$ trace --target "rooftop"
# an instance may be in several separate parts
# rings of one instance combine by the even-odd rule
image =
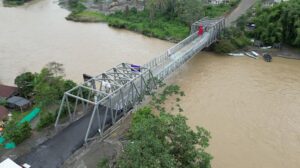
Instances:
[[[0,84],[0,98],[2,98],[6,99],[14,95],[17,91],[17,87],[4,85]]]

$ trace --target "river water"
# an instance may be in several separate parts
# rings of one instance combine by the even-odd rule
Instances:
[[[205,127],[211,132],[212,138],[209,150],[214,158],[212,163],[214,168],[300,168],[300,162],[300,61],[284,59],[276,57],[272,63],[266,63],[262,59],[256,60],[246,57],[234,57],[220,56],[205,52],[202,52],[182,67],[180,71],[170,78],[169,82],[178,84],[187,95],[182,99],[181,104],[184,110],[183,114],[188,117],[188,124],[194,128],[198,125]]]
[[[193,128],[197,125],[203,126],[211,132],[212,136],[209,152],[214,156],[213,167],[218,168],[300,168],[300,61],[277,58],[271,63],[266,63],[262,60],[255,60],[245,57],[232,57],[220,56],[206,52],[202,52],[185,65],[168,80],[180,85],[186,94],[181,103],[184,110],[183,114],[189,118],[188,122]],[[69,12],[58,7],[57,3],[50,0],[42,0],[33,2],[24,6],[15,8],[6,8],[0,7],[0,82],[8,84],[12,84],[16,75],[25,71],[38,71],[46,64],[51,61],[63,63],[65,67],[67,77],[80,83],[82,72],[94,75],[102,72],[122,62],[142,64],[157,56],[173,44],[168,42],[146,37],[124,30],[113,29],[104,24],[87,24],[68,22],[64,18]]]
[[[129,31],[110,28],[108,25],[99,23],[84,24],[66,21],[65,18],[69,12],[59,7],[55,1],[49,0],[41,0],[39,1],[34,1],[21,7],[13,8],[8,8],[0,7],[0,82],[8,84],[13,84],[15,76],[25,71],[39,71],[46,64],[52,61],[63,63],[66,70],[67,78],[70,78],[78,82],[82,82],[82,73],[96,75],[105,71],[122,62],[142,64],[157,56],[173,44],[168,42],[143,36]]]

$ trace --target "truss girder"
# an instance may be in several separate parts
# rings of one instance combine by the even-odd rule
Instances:
[[[143,95],[155,88],[156,88],[155,80],[151,71],[147,68],[133,65],[133,64],[123,63],[119,65],[99,75],[98,75],[66,92],[63,97],[62,101],[55,124],[56,127],[60,125],[60,120],[63,115],[68,115],[70,123],[74,121],[79,117],[78,111],[81,111],[83,114],[91,112],[92,113],[87,128],[85,139],[86,142],[92,138],[95,132],[94,128],[97,128],[99,135],[102,135],[108,124],[113,124],[119,120],[120,116],[124,115],[138,103],[142,102]],[[70,102],[71,98],[74,105],[72,106]]]

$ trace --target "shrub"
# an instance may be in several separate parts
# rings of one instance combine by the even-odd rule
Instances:
[[[227,53],[231,52],[237,48],[232,44],[230,40],[222,39],[224,40],[221,40],[215,44],[213,46],[213,50],[217,53]]]
[[[12,141],[16,143],[16,144],[20,144],[21,143],[25,140],[31,136],[31,128],[28,122],[22,123],[24,124],[19,125],[14,121],[10,121],[5,127],[4,134],[4,138],[8,140],[8,141]]]
[[[47,113],[41,116],[37,126],[37,129],[40,130],[43,128],[45,128],[49,126],[55,122],[55,115],[51,113],[47,112]]]
[[[124,151],[121,155],[117,162],[117,167],[124,168],[154,167],[161,168],[193,167],[210,168],[210,160],[212,159],[211,155],[205,152],[205,150],[208,146],[210,135],[208,131],[203,128],[197,127],[196,131],[193,131],[186,123],[186,118],[180,115],[173,115],[163,112],[158,115],[153,115],[150,108],[146,107],[139,110],[134,114],[131,127],[129,131],[129,142],[125,147]]]

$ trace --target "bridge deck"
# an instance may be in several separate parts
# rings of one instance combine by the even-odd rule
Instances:
[[[192,41],[176,52],[172,54],[171,54],[164,60],[158,65],[154,68],[153,67],[152,71],[155,77],[156,76],[163,71],[165,67],[169,66],[173,63],[178,59],[185,55],[190,51],[193,50],[197,50],[198,48],[203,46],[208,39],[208,35],[206,33],[199,37],[198,37]]]

